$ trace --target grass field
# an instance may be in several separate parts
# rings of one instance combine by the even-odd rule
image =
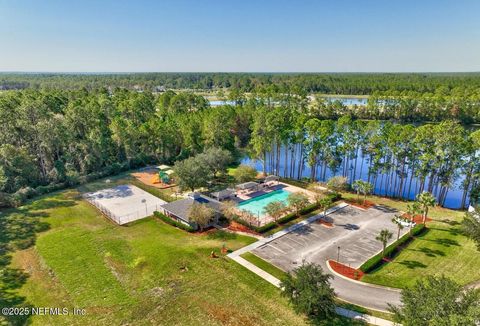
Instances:
[[[2,229],[1,243],[3,250],[0,262],[4,271],[0,277],[0,306],[11,306],[15,304],[48,307],[84,308],[87,314],[83,316],[31,316],[28,322],[34,325],[139,324],[186,325],[301,325],[306,323],[303,317],[296,314],[277,289],[246,269],[225,257],[210,258],[210,252],[215,249],[218,254],[224,242],[229,249],[234,250],[250,243],[256,239],[221,232],[207,235],[189,234],[153,218],[144,219],[126,227],[116,226],[100,215],[97,210],[81,199],[77,191],[69,190],[44,197],[18,209],[3,211],[0,217]],[[101,186],[100,182],[81,189],[96,190]],[[26,319],[9,320],[17,324],[24,323]],[[124,181],[117,179],[111,183]]]
[[[444,275],[464,285],[480,280],[480,255],[473,242],[460,232],[460,223],[464,217],[464,212],[437,207],[430,210],[429,216],[434,220],[428,223],[428,231],[414,240],[391,262],[364,276],[361,281],[393,287],[403,288],[413,285],[420,277],[428,275]],[[379,197],[369,196],[369,200],[405,211],[407,203]],[[355,196],[350,194],[344,194],[344,197]]]
[[[248,252],[241,255],[241,257],[275,277],[281,280],[287,273],[275,266],[250,252]],[[388,313],[381,312],[364,308],[356,305],[345,302],[337,298],[336,302],[338,306],[351,310],[377,317],[389,320],[392,320],[392,315]]]

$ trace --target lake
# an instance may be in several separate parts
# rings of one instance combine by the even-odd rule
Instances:
[[[228,105],[235,105],[235,102],[233,101],[229,101],[213,100],[209,100],[210,106],[215,107],[215,106]]]
[[[357,98],[339,97],[323,97],[330,102],[338,101],[347,106],[355,105],[360,106],[366,106],[368,101],[368,99],[366,98]]]
[[[448,191],[444,206],[450,208],[460,208],[462,199],[463,191],[460,187],[464,177],[460,175],[453,186]],[[295,159],[295,170],[292,176],[291,155],[291,151],[287,151],[288,157],[287,167],[285,167],[285,150],[283,146],[281,149],[279,175],[282,177],[289,177],[298,178],[297,170],[300,160],[299,153]],[[351,176],[350,172],[356,167],[356,175],[355,179],[359,179],[368,180],[368,161],[365,156],[362,167],[362,160],[361,153],[359,153],[358,160],[352,159],[348,162],[349,171],[348,175]],[[410,171],[408,171],[408,176],[405,182],[405,188],[403,192],[404,198],[412,200],[415,198],[415,188],[419,186],[419,179],[411,177]],[[392,195],[393,192],[387,190],[386,174],[379,174],[374,190],[374,194],[384,196]],[[321,167],[317,167],[317,181],[326,181],[335,175],[342,175],[341,168],[335,173],[327,168],[325,178],[322,180],[322,173],[319,173]],[[262,161],[245,157],[241,163],[255,167],[258,171],[262,171],[263,167]],[[301,174],[300,178],[310,178],[311,174],[311,169],[306,162],[304,168]],[[272,156],[268,153],[266,171],[270,174],[274,174],[269,164]],[[412,180],[411,191],[408,193],[408,188],[411,178]],[[428,189],[428,182],[426,182],[425,189]],[[396,176],[398,182],[401,179]],[[395,182],[395,176],[392,181]],[[298,149],[297,153],[301,152]]]
[[[323,97],[328,101],[332,102],[336,101],[340,101],[343,105],[349,106],[353,105],[362,106],[366,106],[369,99],[365,98],[360,98],[338,97]],[[235,105],[235,101],[210,100],[209,100],[210,106],[215,107],[215,106],[228,105]]]

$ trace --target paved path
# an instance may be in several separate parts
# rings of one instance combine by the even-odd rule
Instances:
[[[386,302],[399,303],[399,291],[344,279],[340,277],[334,277],[332,284],[338,297],[343,300],[348,302],[373,309],[382,310],[386,309]],[[242,254],[255,249],[288,233],[298,229],[315,221],[322,217],[324,214],[318,214],[274,234],[249,245],[229,254],[229,257],[275,286],[279,287],[280,281],[275,277],[259,268],[241,257]],[[337,307],[337,313],[350,318],[361,319],[371,324],[383,326],[395,325],[390,321],[363,314]],[[347,204],[343,203],[327,210],[327,215],[348,206]],[[330,271],[326,265],[321,267],[326,271]]]

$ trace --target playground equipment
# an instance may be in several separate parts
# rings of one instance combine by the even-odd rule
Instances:
[[[154,184],[162,183],[165,184],[169,184],[171,181],[171,179],[167,172],[169,171],[166,171],[160,170],[159,173],[154,176],[153,175],[152,182]]]

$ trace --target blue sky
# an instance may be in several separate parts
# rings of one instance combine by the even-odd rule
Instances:
[[[332,1],[202,0],[143,1],[79,0],[72,1],[48,0],[0,0],[0,71],[130,72],[135,71],[273,71],[313,72],[410,71],[480,71],[480,0],[408,0],[396,1],[382,0]]]

